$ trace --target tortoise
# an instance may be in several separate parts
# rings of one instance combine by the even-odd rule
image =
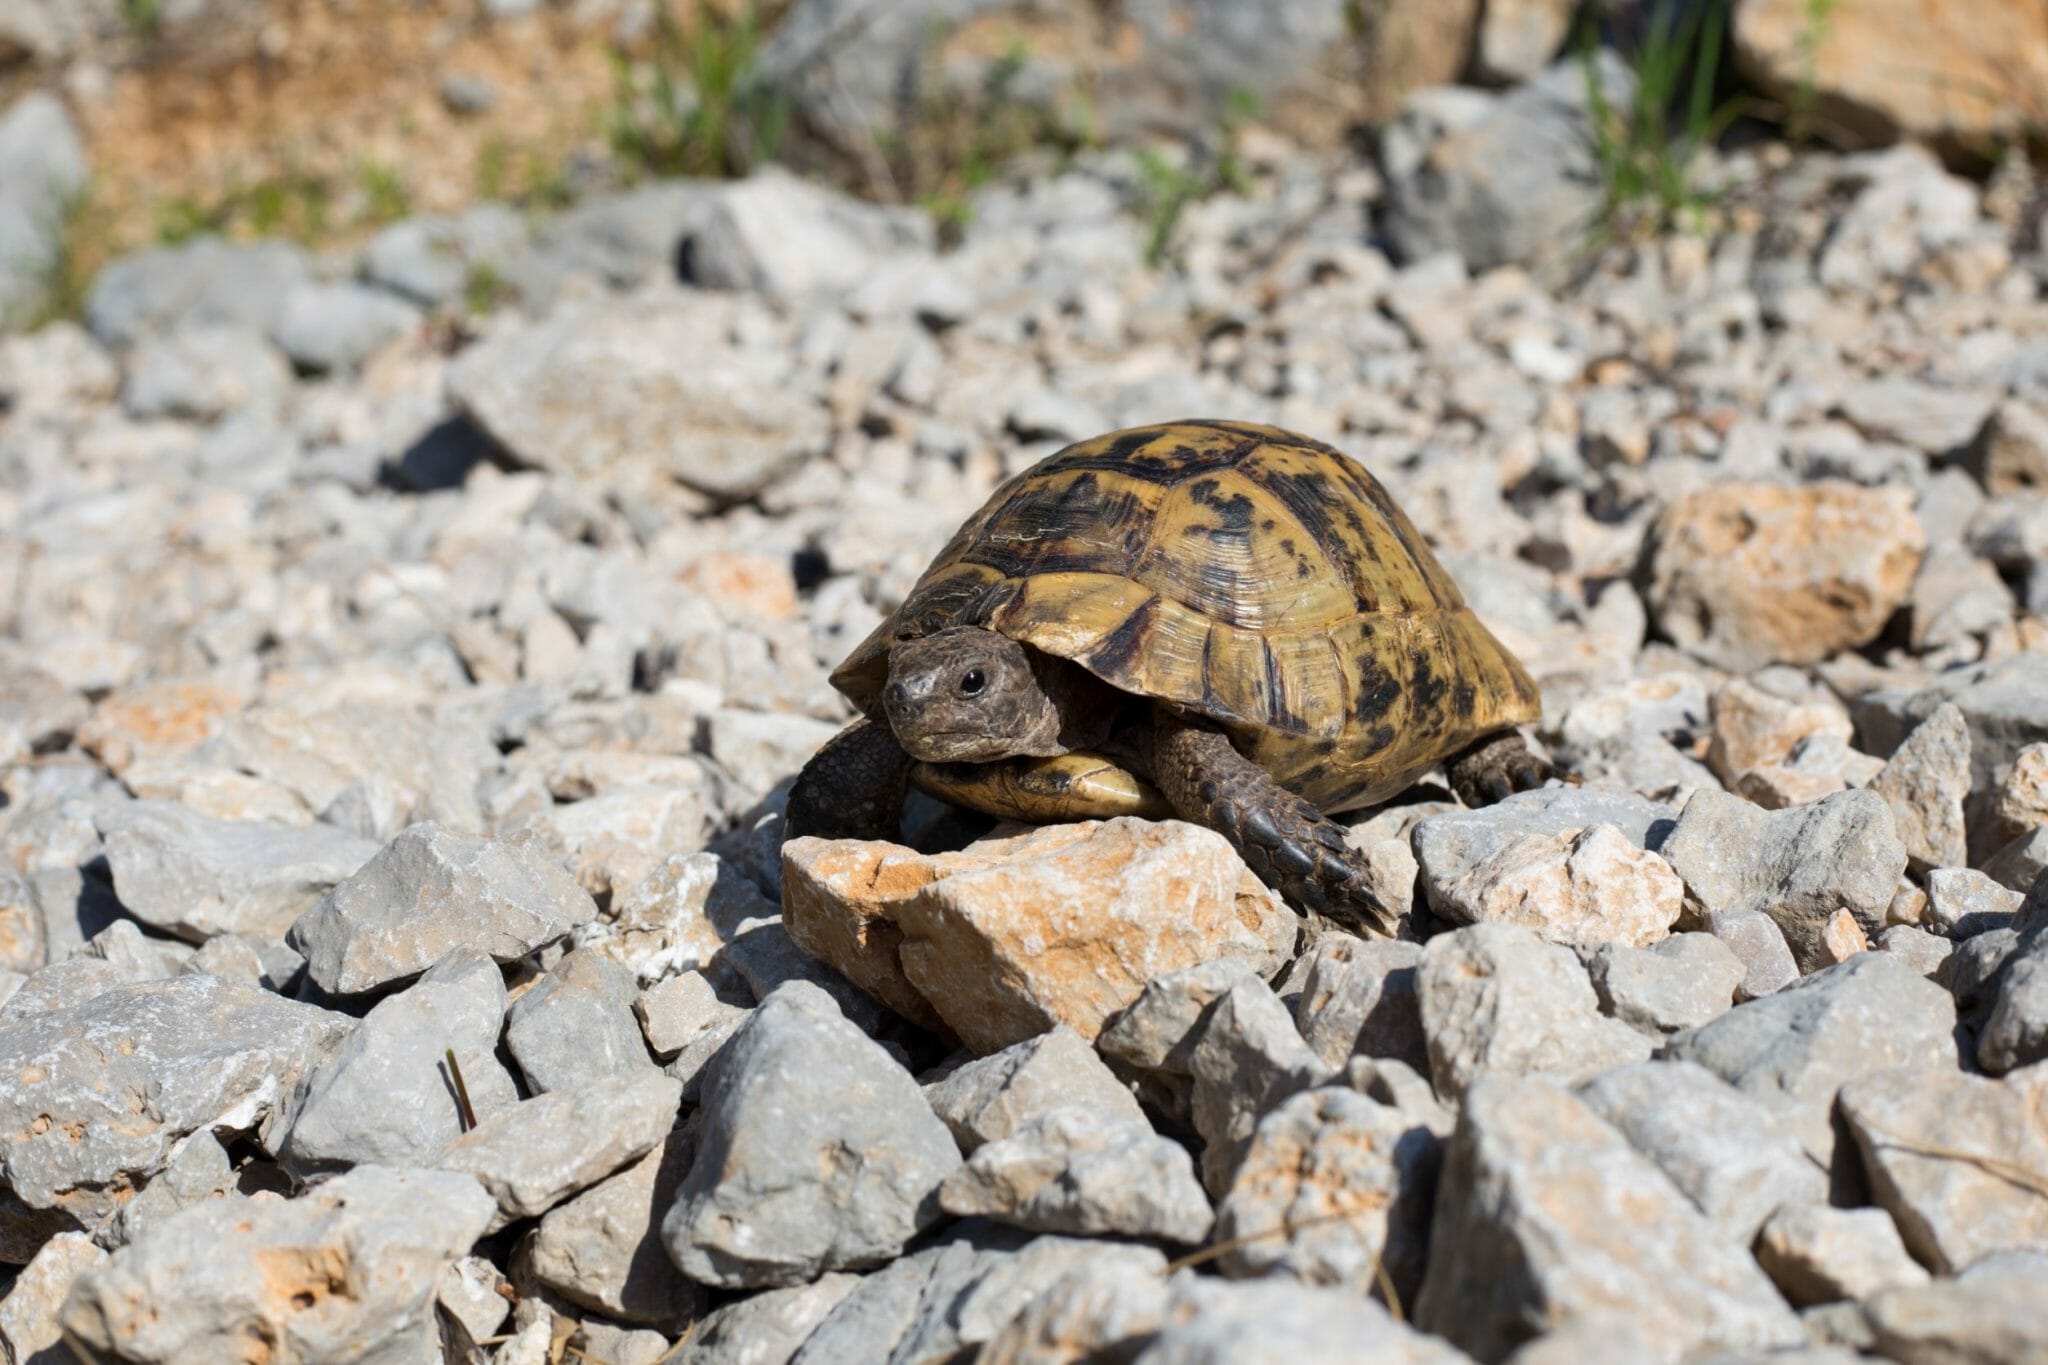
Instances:
[[[862,715],[808,761],[788,795],[785,836],[896,838],[907,784],[990,815],[1038,821],[1174,814],[1221,832],[1262,880],[1299,909],[1364,932],[1394,933],[1393,916],[1370,890],[1364,862],[1329,815],[1382,802],[1441,764],[1454,792],[1473,805],[1541,784],[1550,774],[1514,728],[1538,717],[1539,692],[1524,668],[1475,616],[1416,528],[1364,466],[1323,443],[1275,427],[1191,419],[1119,431],[1064,448],[1003,484],[942,550],[903,602],[830,676]]]

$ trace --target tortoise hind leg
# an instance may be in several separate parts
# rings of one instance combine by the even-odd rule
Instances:
[[[1182,817],[1205,825],[1226,836],[1252,871],[1298,909],[1328,918],[1343,928],[1371,936],[1393,936],[1396,918],[1371,890],[1365,863],[1346,843],[1344,829],[1304,800],[1277,784],[1265,771],[1238,752],[1220,730],[1161,715],[1152,742],[1152,775],[1157,786]]]
[[[1510,731],[1484,738],[1444,764],[1446,777],[1462,804],[1474,808],[1494,803],[1512,794],[1541,787],[1554,773],[1550,766],[1529,749],[1521,733]]]
[[[784,839],[811,837],[897,840],[912,762],[887,727],[864,718],[858,719],[832,738],[807,762],[790,790],[784,820]]]

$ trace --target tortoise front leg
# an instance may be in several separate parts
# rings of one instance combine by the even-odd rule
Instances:
[[[805,764],[789,793],[784,820],[784,839],[807,837],[898,840],[911,762],[888,727],[861,717],[832,738]]]
[[[1305,800],[1281,787],[1262,769],[1239,753],[1220,730],[1163,714],[1156,721],[1152,745],[1152,774],[1155,784],[1182,817],[1216,830],[1228,839],[1248,866],[1297,909],[1330,919],[1343,928],[1370,936],[1393,936],[1397,919],[1370,889],[1365,861],[1346,843],[1345,830]]]

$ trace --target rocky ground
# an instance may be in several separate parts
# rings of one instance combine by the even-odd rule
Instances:
[[[2020,1362],[2048,1358],[2048,276],[2026,177],[1961,180],[1922,150],[1728,154],[1710,172],[1729,191],[1718,227],[1528,269],[1586,212],[1583,77],[1567,65],[1509,92],[1424,91],[1366,157],[1246,132],[1244,192],[1190,202],[1155,268],[1138,164],[1104,152],[981,190],[953,248],[923,214],[849,200],[776,170],[734,183],[663,183],[536,220],[497,206],[397,224],[346,257],[207,240],[129,257],[94,282],[82,321],[0,338],[0,840],[1,1337],[14,1359],[595,1362],[1464,1360]],[[1353,826],[1405,933],[1370,943],[1300,922],[1203,829],[1130,820],[1020,831],[937,852],[928,802],[908,812],[909,845],[779,841],[787,779],[848,711],[824,679],[1000,479],[1070,440],[1182,415],[1273,421],[1335,443],[1373,467],[1545,690],[1536,739],[1573,780],[1469,812],[1433,782]],[[56,110],[31,96],[0,122],[0,162],[68,175]],[[460,305],[484,278],[510,301],[477,317]]]

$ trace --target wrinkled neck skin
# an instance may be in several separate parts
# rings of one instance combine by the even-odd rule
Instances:
[[[913,759],[934,763],[983,762],[1018,756],[1053,756],[1101,742],[1114,724],[1123,696],[1078,668],[981,627],[961,627],[898,643],[890,651],[889,681],[881,698],[886,718],[899,743]]]

